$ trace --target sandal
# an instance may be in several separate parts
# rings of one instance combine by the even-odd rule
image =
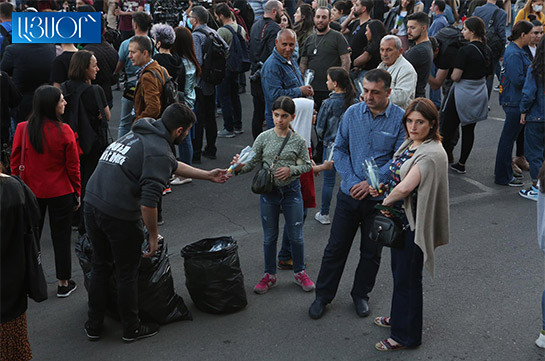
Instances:
[[[377,317],[374,319],[374,323],[378,326],[383,327],[387,327],[387,328],[391,327],[391,323],[390,322],[391,318],[389,317]]]
[[[397,343],[395,345],[390,341],[394,341],[390,338],[386,339],[378,342],[375,346],[375,348],[379,351],[394,351],[404,349],[407,347]]]

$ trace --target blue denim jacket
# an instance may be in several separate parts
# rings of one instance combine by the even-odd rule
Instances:
[[[405,131],[401,120],[405,111],[390,101],[385,111],[373,118],[370,110],[364,102],[353,105],[347,109],[339,126],[335,142],[334,155],[335,168],[342,178],[340,188],[343,193],[350,196],[350,189],[358,183],[366,179],[363,167],[364,159],[373,158],[379,169],[381,183],[386,183],[390,176],[389,166],[395,152],[405,140]]]
[[[334,143],[340,121],[345,111],[345,93],[332,93],[328,99],[324,100],[317,115],[316,128],[316,132],[319,140],[323,141],[325,147],[328,147],[332,143]],[[354,99],[354,104],[356,103]]]
[[[272,104],[279,96],[288,96],[292,98],[302,97],[300,88],[303,84],[300,68],[294,55],[289,62],[279,54],[276,47],[264,64],[261,70],[261,76],[262,88],[264,93],[265,103],[265,118],[269,129],[274,127],[272,112]]]
[[[500,90],[499,101],[501,106],[519,107],[520,102],[522,95],[522,90],[528,67],[531,64],[527,54],[524,50],[514,43],[510,42],[505,51],[502,72],[500,76]]]
[[[520,102],[520,113],[526,113],[526,122],[545,122],[545,92],[543,84],[543,80],[538,78],[536,79],[532,73],[532,66],[530,66],[527,71],[526,79],[522,91],[522,98]]]

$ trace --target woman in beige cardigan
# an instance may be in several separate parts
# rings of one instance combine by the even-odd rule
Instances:
[[[405,231],[405,238],[403,248],[391,248],[391,257],[394,286],[392,304],[390,317],[377,317],[374,322],[379,326],[392,328],[390,337],[376,344],[377,351],[388,351],[416,347],[421,345],[423,296],[422,291],[422,270],[424,265],[433,278],[434,270],[434,248],[449,243],[449,221],[448,164],[446,154],[441,144],[437,109],[429,99],[417,98],[411,102],[402,120],[407,134],[407,139],[396,152],[390,168],[391,178],[388,186],[381,185],[381,191],[386,189],[386,196],[381,204],[390,207],[398,207],[402,205],[403,216],[401,216],[402,223],[409,226]],[[370,194],[378,197],[379,191],[372,189]]]

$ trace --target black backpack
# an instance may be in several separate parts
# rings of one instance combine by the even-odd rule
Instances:
[[[8,31],[0,23],[0,33],[3,37],[2,44],[1,43],[0,60],[6,48],[6,47],[12,44],[12,30]]]
[[[201,73],[201,78],[203,81],[212,85],[220,85],[225,76],[227,49],[225,48],[223,40],[218,35],[213,32],[208,32],[201,28],[195,30],[196,32],[200,32],[206,35],[206,40],[203,47],[203,61]]]
[[[161,83],[162,87],[161,102],[161,111],[160,116],[169,105],[179,102],[178,101],[178,85],[176,81],[169,75],[167,73],[165,68],[161,66],[162,73],[165,80],[163,83],[163,80],[157,72],[153,70],[147,70],[143,73],[149,72],[153,73],[157,80]]]
[[[443,59],[447,53],[447,49],[451,48],[458,49],[465,45],[470,44],[463,36],[460,30],[453,26],[447,26],[438,31],[434,36],[437,40],[439,44],[439,52],[437,56],[439,59],[440,57],[442,61],[453,65],[447,67],[450,68],[454,65],[455,56],[451,53],[448,55],[451,59]]]
[[[501,8],[497,8],[494,12],[491,18],[488,23],[486,31],[486,36],[487,44],[492,52],[492,58],[497,60],[501,58],[505,50],[505,43],[500,37],[495,30],[494,26],[493,26],[496,21],[496,16],[500,9]]]
[[[247,72],[250,68],[251,63],[249,58],[249,54],[248,45],[246,41],[243,37],[241,33],[241,26],[239,25],[236,33],[230,26],[224,26],[229,30],[233,36],[233,38],[230,49],[230,54],[227,60],[226,64],[226,68],[231,71],[237,73],[242,73]]]

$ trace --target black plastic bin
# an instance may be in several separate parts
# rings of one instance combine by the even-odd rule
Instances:
[[[243,309],[247,304],[247,300],[244,285],[244,278],[240,266],[237,242],[231,237],[207,238],[193,243],[183,248],[181,254],[184,259],[186,285],[191,297],[197,308],[204,312],[217,314],[230,313]]]

